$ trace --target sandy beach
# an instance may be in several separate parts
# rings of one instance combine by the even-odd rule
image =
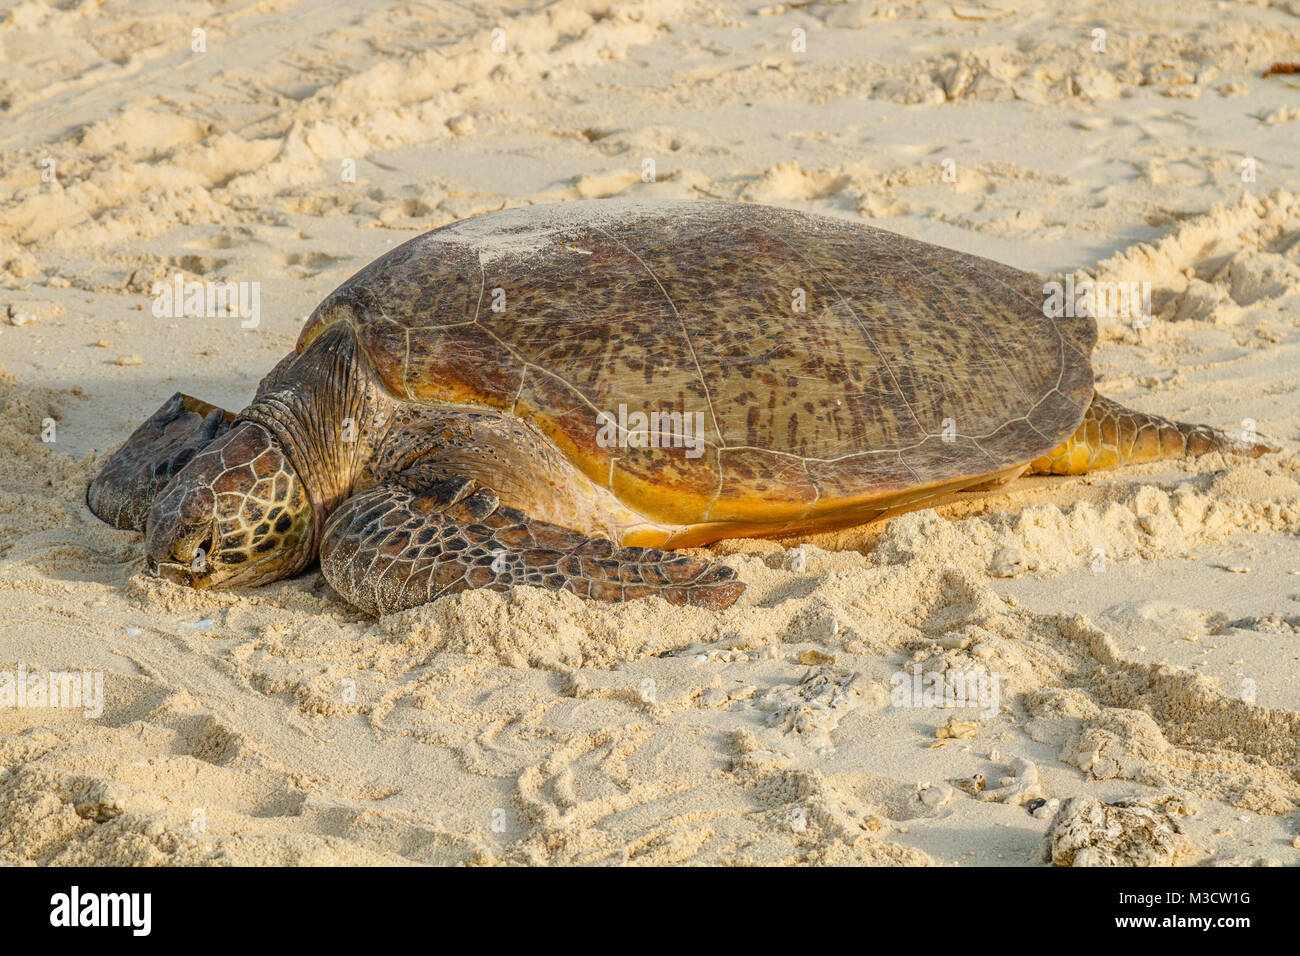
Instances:
[[[1093,4],[652,0],[405,4],[302,0],[154,5],[24,0],[0,14],[0,673],[99,674],[98,708],[0,701],[0,865],[445,864],[1300,865],[1300,74],[1262,75],[1273,63],[1300,62],[1300,1],[1114,0]],[[143,574],[142,535],[101,524],[84,504],[85,487],[115,447],[176,390],[240,410],[324,296],[378,255],[426,230],[508,206],[608,197],[717,198],[777,205],[869,224],[1041,274],[1152,285],[1149,324],[1102,318],[1093,366],[1105,395],[1150,413],[1268,436],[1282,450],[1254,460],[1213,455],[1069,477],[1028,477],[868,526],[796,540],[732,540],[710,547],[749,587],[723,612],[644,599],[617,606],[539,590],[470,591],[377,620],[340,600],[316,570],[254,590],[195,592]],[[157,315],[155,284],[183,280],[257,283],[259,320]],[[944,675],[976,675],[982,698],[943,699]]]

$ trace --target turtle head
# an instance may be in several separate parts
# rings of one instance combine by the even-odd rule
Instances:
[[[154,501],[145,525],[147,567],[152,573],[195,588],[251,587],[300,573],[316,558],[321,530],[329,514],[350,494],[371,452],[382,403],[377,378],[363,359],[351,323],[338,320],[284,358],[260,385],[254,401],[232,420],[229,430],[209,442],[179,470]]]
[[[146,525],[146,559],[149,572],[192,588],[213,588],[255,586],[299,572],[313,559],[314,514],[307,490],[272,433],[258,423],[243,421],[211,443],[181,469],[153,503]]]

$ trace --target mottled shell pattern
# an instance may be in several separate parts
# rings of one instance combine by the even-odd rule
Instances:
[[[331,322],[350,321],[387,389],[404,401],[489,408],[517,416],[546,436],[587,476],[651,520],[684,525],[820,521],[935,488],[962,487],[1031,461],[1063,442],[1078,426],[1092,397],[1093,319],[1044,315],[1042,279],[1010,267],[853,222],[756,205],[713,201],[595,201],[507,209],[448,225],[407,242],[363,269],[321,303],[301,335],[300,350]],[[635,413],[700,425],[688,444],[648,438]]]

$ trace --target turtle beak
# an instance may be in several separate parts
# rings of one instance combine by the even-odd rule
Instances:
[[[150,574],[187,587],[202,588],[211,582],[208,561],[215,535],[215,523],[209,515],[205,521],[186,526],[175,512],[161,514],[153,512],[148,526],[146,545],[146,570]]]
[[[197,587],[192,573],[187,565],[171,562],[160,563],[149,557],[146,564],[147,571],[152,575],[177,584],[190,587]]]

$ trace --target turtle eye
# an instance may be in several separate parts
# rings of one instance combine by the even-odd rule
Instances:
[[[193,559],[196,563],[201,553],[206,564],[211,562],[218,546],[218,526],[215,520],[210,523],[209,534],[205,545],[196,548]],[[199,571],[204,570],[200,568],[193,569]]]
[[[216,521],[209,521],[203,533],[178,537],[171,548],[168,561],[186,568],[197,578],[209,572],[217,539]]]

